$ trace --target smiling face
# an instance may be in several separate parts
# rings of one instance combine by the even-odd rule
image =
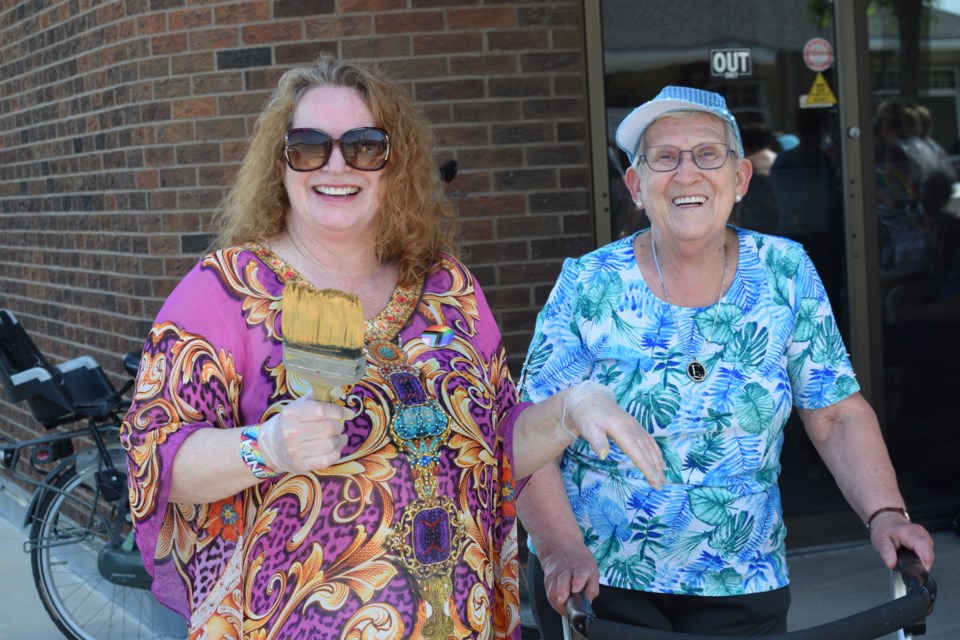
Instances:
[[[689,153],[683,153],[680,166],[671,172],[654,172],[643,160],[627,171],[626,180],[635,200],[641,200],[653,227],[679,241],[695,241],[707,239],[716,234],[722,235],[733,208],[737,195],[744,196],[752,173],[750,162],[731,154],[720,169],[704,170],[697,167]],[[677,117],[668,115],[657,120],[645,131],[641,153],[650,147],[667,145],[687,150],[705,143],[717,143],[730,144],[725,123],[717,117],[704,113],[695,113],[690,116]]]
[[[376,236],[382,180],[385,170],[361,171],[346,165],[339,145],[334,145],[329,161],[322,167],[313,171],[299,172],[285,166],[284,183],[290,203],[287,225],[289,233],[327,240],[369,238],[373,241]],[[370,110],[358,92],[354,88],[335,86],[324,86],[311,89],[305,93],[294,111],[291,128],[310,128],[319,129],[338,140],[343,133],[356,128],[377,126]]]

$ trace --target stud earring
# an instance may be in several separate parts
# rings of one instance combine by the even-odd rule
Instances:
[[[741,198],[740,194],[736,194],[735,199],[735,200],[738,204],[741,200]]]
[[[643,204],[641,200],[639,199],[635,200],[635,202],[636,208],[643,208]]]

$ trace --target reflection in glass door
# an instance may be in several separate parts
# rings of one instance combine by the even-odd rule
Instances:
[[[957,390],[960,347],[960,201],[958,197],[957,170],[960,151],[957,126],[960,119],[960,1],[942,0],[931,2],[870,3],[867,10],[875,148],[876,216],[880,294],[882,302],[883,391],[886,437],[906,497],[914,512],[933,520],[952,513],[960,497],[960,474],[956,472],[960,448],[960,431],[951,397]]]
[[[616,126],[631,109],[655,96],[664,85],[686,85],[722,93],[740,125],[746,154],[755,167],[748,192],[734,212],[731,223],[757,231],[789,237],[803,244],[822,277],[845,339],[849,333],[843,205],[841,190],[840,110],[838,101],[832,4],[795,0],[741,0],[721,3],[675,2],[638,16],[633,0],[602,0],[599,13],[602,34],[603,86],[609,181],[609,239],[621,237],[650,224],[620,185],[627,160],[613,142]],[[794,415],[786,429],[780,485],[786,518],[811,517],[830,512],[852,513]],[[790,544],[799,541],[791,533]]]

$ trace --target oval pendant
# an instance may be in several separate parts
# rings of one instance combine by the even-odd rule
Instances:
[[[707,372],[703,364],[698,361],[699,360],[693,359],[687,366],[686,371],[689,378],[696,383],[702,382],[706,377]]]

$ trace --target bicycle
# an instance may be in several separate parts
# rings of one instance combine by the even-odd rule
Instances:
[[[74,640],[125,640],[130,638],[185,637],[185,626],[181,618],[156,606],[150,590],[151,582],[134,543],[126,481],[125,453],[118,438],[122,414],[130,402],[124,397],[133,384],[141,355],[134,351],[123,356],[123,368],[132,378],[118,391],[93,357],[83,356],[55,366],[50,364],[10,310],[0,310],[0,382],[11,402],[27,404],[33,418],[48,430],[83,422],[84,426],[25,440],[0,442],[1,461],[15,479],[37,487],[26,511],[24,526],[30,528],[24,551],[30,554],[34,582],[44,607],[64,636]],[[25,459],[32,475],[21,468]]]

